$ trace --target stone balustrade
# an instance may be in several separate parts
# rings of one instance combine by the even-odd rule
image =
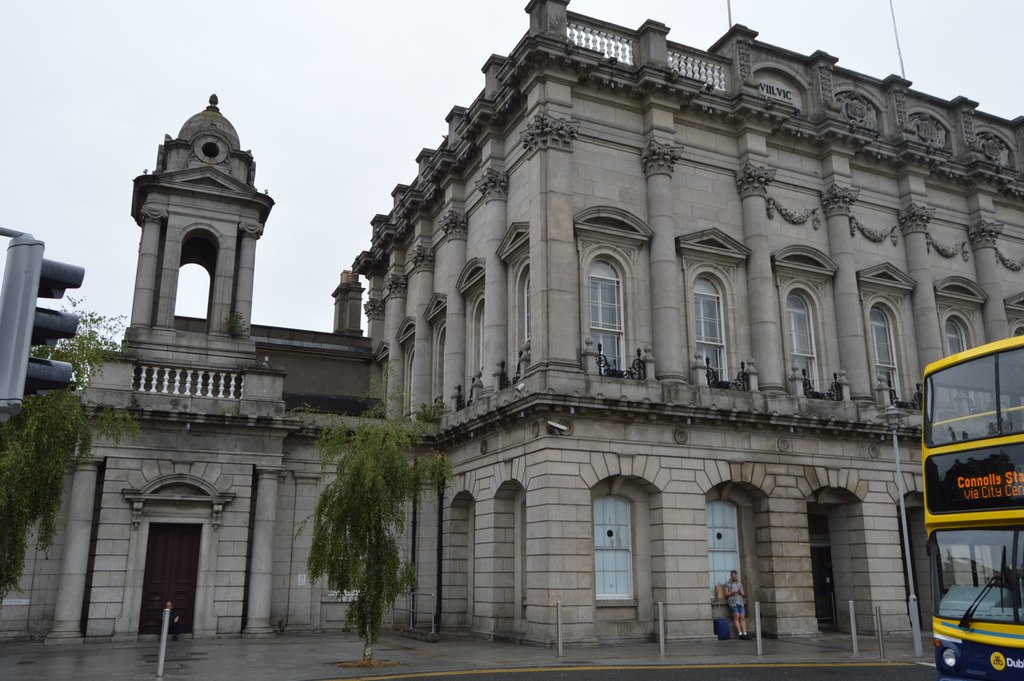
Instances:
[[[670,49],[668,53],[668,60],[669,68],[682,76],[700,81],[705,83],[715,90],[726,91],[726,67],[720,64],[716,64],[698,56]]]
[[[186,397],[202,397],[222,399],[242,399],[245,377],[243,372],[188,367],[176,367],[136,364],[133,371],[132,389],[138,392],[181,396]]]
[[[622,35],[612,33],[606,30],[569,21],[567,25],[567,36],[570,42],[575,46],[599,52],[609,59],[614,59],[618,62],[627,65],[634,65],[634,42],[632,38]]]

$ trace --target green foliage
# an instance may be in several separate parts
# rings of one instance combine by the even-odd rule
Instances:
[[[224,324],[225,332],[232,337],[240,337],[248,334],[250,330],[250,326],[239,312],[235,312],[224,318]]]
[[[86,411],[78,391],[87,387],[94,371],[101,367],[104,360],[117,352],[119,347],[112,339],[122,328],[121,322],[77,309],[80,302],[72,299],[69,305],[81,318],[78,334],[74,338],[60,341],[55,347],[35,347],[32,354],[72,363],[74,370],[76,389],[66,389],[39,396],[26,396],[21,414],[0,425],[0,537],[0,597],[16,587],[22,575],[25,553],[31,533],[35,530],[37,547],[45,552],[51,545],[56,532],[56,517],[62,498],[69,459],[89,457],[94,432],[116,439],[137,427],[133,419],[121,410]]]
[[[325,469],[333,469],[335,476],[322,492],[314,514],[312,545],[307,566],[314,579],[326,578],[328,588],[341,592],[357,592],[348,610],[346,622],[365,639],[364,659],[372,658],[372,647],[378,640],[386,612],[397,597],[415,587],[415,567],[404,558],[400,543],[405,525],[407,504],[426,488],[436,490],[453,476],[448,457],[435,453],[416,455],[423,433],[423,423],[409,419],[386,417],[386,404],[381,402],[351,428],[343,424],[325,428],[319,437],[318,446]]]

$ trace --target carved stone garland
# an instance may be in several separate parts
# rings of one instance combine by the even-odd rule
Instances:
[[[865,226],[855,217],[850,215],[850,233],[851,237],[855,236],[858,231],[871,242],[880,243],[887,238],[891,240],[894,247],[898,244],[898,238],[896,232],[898,225],[894,225],[886,230],[875,230]]]
[[[819,230],[821,222],[820,212],[817,207],[807,209],[798,213],[792,211],[784,206],[772,197],[766,197],[765,201],[767,217],[772,220],[776,211],[786,222],[796,225],[801,225],[806,223],[810,218],[813,230]]]

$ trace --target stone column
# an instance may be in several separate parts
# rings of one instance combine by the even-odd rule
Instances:
[[[243,222],[239,224],[240,236],[239,255],[236,276],[235,296],[233,305],[234,311],[246,325],[251,325],[251,320],[255,259],[256,243],[263,233],[264,224],[259,223]]]
[[[399,327],[406,314],[407,281],[404,274],[390,274],[385,281],[385,341],[388,345],[390,369],[387,374],[385,389],[387,398],[400,395],[404,389],[404,369],[405,365],[404,350],[397,338]],[[394,402],[388,409],[401,409],[400,399],[395,406]]]
[[[411,258],[413,268],[410,278],[410,294],[409,308],[415,319],[414,352],[412,362],[411,410],[415,411],[422,405],[429,406],[432,401],[431,392],[433,353],[433,340],[431,327],[426,318],[427,305],[434,288],[434,256],[429,246],[419,245],[412,251]]]
[[[580,373],[579,288],[579,269],[573,222],[572,183],[572,149],[579,125],[566,117],[555,117],[541,110],[530,119],[521,138],[527,157],[525,172],[529,174],[530,199],[531,353],[530,373],[540,369],[553,369]],[[555,83],[547,82],[545,91],[549,96],[556,92]],[[569,100],[571,96],[567,88],[559,95]]]
[[[778,235],[772,222],[767,216],[765,199],[768,185],[774,180],[776,169],[759,167],[747,162],[736,172],[737,187],[741,197],[745,242],[751,252],[747,265],[747,284],[752,352],[759,374],[759,385],[762,390],[784,392],[786,388],[785,383],[779,300],[771,265],[771,248]]]
[[[924,366],[941,358],[943,354],[940,329],[934,291],[934,286],[928,261],[929,244],[927,226],[935,210],[912,202],[900,212],[898,217],[900,230],[903,234],[909,274],[916,282],[912,294],[914,325],[914,333],[917,343],[919,365]]]
[[[67,643],[82,641],[81,620],[86,578],[98,465],[96,461],[86,460],[78,463],[74,474],[68,507],[69,512],[65,536],[64,553],[52,628],[46,639],[46,643]]]
[[[650,139],[641,158],[647,181],[648,221],[653,233],[650,245],[650,254],[653,331],[656,379],[686,382],[685,347],[687,335],[685,330],[682,273],[675,249],[675,223],[672,201],[672,175],[675,163],[682,158],[678,148]]]
[[[463,397],[468,394],[465,353],[466,343],[465,301],[457,285],[458,279],[466,262],[466,242],[468,221],[465,214],[455,210],[448,210],[440,222],[447,239],[444,246],[448,251],[446,258],[448,268],[445,274],[447,278],[445,289],[447,293],[446,306],[446,330],[444,362],[443,397],[452,399],[447,404],[449,408],[455,409],[454,397],[457,386],[461,386]]]
[[[873,401],[871,373],[869,368],[867,344],[864,333],[863,317],[856,275],[856,264],[852,237],[850,233],[850,207],[859,197],[859,190],[832,184],[822,194],[822,203],[827,225],[830,254],[837,266],[833,284],[841,368],[846,371],[851,400]]]
[[[339,284],[331,294],[335,301],[334,310],[334,325],[333,332],[337,334],[346,333],[361,333],[360,304],[362,295],[365,290],[360,284],[359,275],[345,269],[341,274]]]
[[[159,256],[162,222],[167,216],[167,210],[152,204],[145,204],[141,212],[143,217],[134,296],[130,323],[134,326],[152,326],[154,322],[154,307],[157,293],[156,289],[159,269]]]
[[[484,225],[486,258],[485,273],[483,372],[483,380],[487,389],[500,389],[501,362],[509,362],[507,350],[508,324],[507,304],[508,298],[506,269],[504,263],[497,253],[507,225],[508,174],[488,167],[476,184],[476,189],[484,196],[486,203],[486,216]]]
[[[274,535],[277,513],[278,479],[281,469],[273,468],[257,468],[257,479],[256,503],[252,539],[251,563],[249,572],[247,618],[243,636],[248,637],[274,636],[274,629],[271,625],[270,615],[272,584]]]
[[[780,638],[816,634],[818,630],[815,615],[806,501],[796,487],[776,487],[773,496],[762,501],[763,507],[755,514],[760,590],[756,598],[765,604],[762,616],[764,629]]]
[[[370,274],[369,279],[369,292],[367,302],[362,306],[367,319],[367,336],[375,344],[384,338],[385,331],[384,326],[385,314],[383,277],[378,274]]]
[[[968,237],[973,251],[978,284],[985,290],[986,296],[983,306],[983,316],[985,331],[985,343],[1009,337],[1009,332],[1004,303],[1002,285],[997,260],[997,239],[1002,234],[1003,225],[983,219],[968,229]]]

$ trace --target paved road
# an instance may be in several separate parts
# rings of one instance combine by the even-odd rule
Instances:
[[[371,675],[344,678],[344,681],[514,681],[518,679],[542,681],[791,681],[799,680],[816,681],[862,681],[868,677],[873,681],[934,681],[937,675],[933,666],[903,662],[886,664],[866,663],[743,664],[729,665],[631,665],[625,666],[589,665],[572,665],[564,667],[531,667],[473,671],[464,670],[450,674],[442,672],[425,673],[378,669]]]

